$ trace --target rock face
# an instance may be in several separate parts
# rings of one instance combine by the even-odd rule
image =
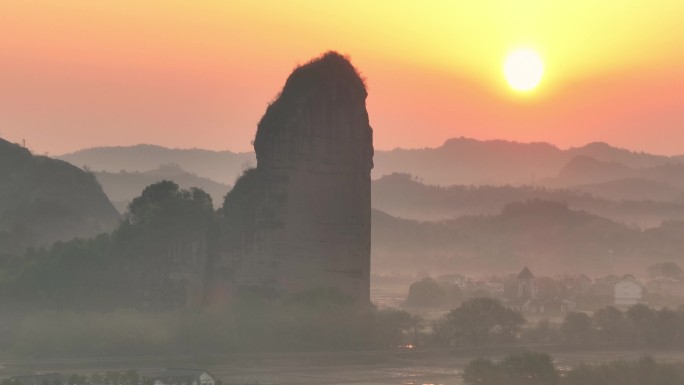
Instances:
[[[333,289],[358,301],[369,301],[371,213],[370,174],[373,164],[372,133],[365,104],[367,94],[363,80],[348,60],[337,53],[330,52],[296,69],[288,79],[280,95],[268,108],[259,124],[254,144],[258,167],[236,183],[236,190],[241,189],[241,183],[248,186],[243,193],[234,190],[226,199],[227,217],[231,217],[231,212],[249,207],[249,227],[233,241],[234,277],[238,289],[255,289],[289,294],[318,289]]]
[[[42,156],[34,156],[25,148],[0,139],[0,254],[6,253],[20,256],[27,247],[48,246],[57,240],[67,240],[77,237],[87,237],[113,230],[119,222],[119,215],[103,192],[94,176],[66,162]]]

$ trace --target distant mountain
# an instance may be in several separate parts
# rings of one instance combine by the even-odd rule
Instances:
[[[86,167],[95,171],[106,171],[115,173],[120,171],[143,172],[154,169],[165,164],[176,164],[188,172],[226,184],[232,184],[241,173],[245,167],[255,165],[257,161],[253,152],[237,153],[226,151],[214,151],[198,149],[170,149],[159,146],[142,144],[128,147],[102,147],[86,149],[56,157],[80,167]]]
[[[613,162],[601,161],[591,157],[583,155],[579,155],[572,158],[560,171],[556,180],[560,181],[564,185],[596,183],[613,180],[633,177],[636,173],[636,170],[621,163]]]
[[[498,214],[507,204],[537,199],[565,203],[570,209],[581,210],[605,217],[617,222],[644,227],[658,226],[665,220],[684,220],[684,201],[668,202],[615,200],[594,196],[577,189],[558,189],[529,186],[471,186],[457,185],[445,187],[425,184],[410,175],[397,173],[374,180],[371,191],[373,207],[398,217],[420,220],[440,220],[451,219],[466,215]],[[677,190],[670,190],[672,194]]]
[[[27,149],[0,139],[0,253],[16,254],[22,252],[26,247],[47,245],[58,240],[66,240],[75,237],[88,237],[111,230],[118,224],[119,214],[105,195],[94,176],[66,162],[42,156],[33,156]]]
[[[468,185],[502,185],[509,184],[516,185],[533,184],[540,179],[557,177],[562,168],[577,156],[586,156],[602,162],[621,164],[630,168],[643,168],[683,162],[682,157],[670,157],[637,152],[616,148],[604,143],[593,143],[580,147],[563,150],[547,143],[522,143],[498,140],[482,141],[465,138],[448,139],[441,147],[410,150],[376,151],[374,175],[378,177],[396,172],[408,173],[418,176],[427,183],[443,185],[463,184]]]
[[[585,192],[597,197],[614,200],[644,201],[643,200],[666,202],[673,202],[684,203],[684,190],[669,183],[661,182],[641,177],[636,178],[627,178],[594,183],[575,185],[570,187],[570,189]]]
[[[670,163],[684,163],[684,158],[676,156],[671,157],[660,155],[656,155],[643,152],[638,152],[614,147],[604,142],[593,142],[581,147],[571,148],[565,151],[571,157],[584,156],[596,159],[604,162],[613,163],[620,163],[632,168],[641,168],[650,167]]]
[[[576,156],[585,156],[603,162],[618,163],[630,168],[643,168],[674,164],[684,164],[684,157],[670,157],[637,152],[616,148],[604,143],[593,143],[580,147],[563,150],[547,143],[523,143],[500,140],[483,141],[461,137],[447,140],[442,146],[435,148],[411,149],[399,149],[375,152],[373,176],[377,178],[397,172],[415,174],[428,184],[449,185],[517,185],[534,184],[546,178],[556,178],[561,170]],[[165,164],[173,163],[192,173],[226,184],[232,184],[245,166],[256,164],[254,152],[239,153],[193,149],[171,149],[150,145],[138,145],[127,147],[102,147],[83,150],[57,157],[80,167],[88,166],[91,170],[117,172],[122,170],[143,172]]]
[[[669,162],[646,167],[631,167],[621,163],[601,161],[587,156],[581,155],[573,158],[564,166],[556,177],[542,179],[538,183],[552,187],[568,187],[580,190],[611,199],[628,199],[632,200],[645,199],[660,201],[680,201],[684,195],[684,164]]]
[[[682,261],[681,251],[684,246],[684,222],[667,222],[656,228],[643,231],[582,211],[572,210],[562,203],[535,200],[526,202],[509,204],[497,215],[468,216],[448,221],[424,222],[397,218],[377,210],[373,211],[372,251],[374,269],[378,272],[409,272],[418,269],[434,272],[485,272],[489,274],[514,270],[525,265],[533,265],[536,271],[561,272],[588,272],[599,273],[640,269],[660,261]]]
[[[522,143],[503,141],[481,141],[464,138],[448,139],[441,147],[418,149],[397,149],[390,151],[377,151],[374,160],[375,164],[374,175],[378,177],[396,172],[409,173],[418,176],[427,183],[443,185],[464,184],[473,185],[531,184],[539,177],[555,176],[568,159],[561,150],[547,143]]]
[[[102,187],[104,191],[120,212],[124,212],[132,199],[140,195],[144,188],[152,184],[165,180],[172,181],[178,184],[181,188],[186,189],[194,187],[200,188],[211,195],[215,207],[219,207],[223,202],[224,197],[230,189],[230,186],[188,172],[182,169],[179,165],[173,164],[165,164],[153,170],[142,172],[131,172],[123,171],[116,173],[101,171],[93,173]]]

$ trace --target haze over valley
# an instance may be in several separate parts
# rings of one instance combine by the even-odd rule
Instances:
[[[471,2],[315,1],[310,0],[229,2],[35,0],[0,3],[0,385],[684,385],[684,169],[684,2],[553,2],[537,0]]]
[[[417,270],[463,272],[510,272],[527,263],[553,274],[583,272],[610,273],[618,269],[642,271],[649,264],[677,259],[684,218],[684,156],[666,156],[626,150],[599,143],[563,150],[546,143],[523,143],[455,138],[436,148],[376,151],[372,187],[373,225],[373,269],[375,273],[405,273]],[[216,207],[239,175],[255,161],[253,153],[238,154],[195,149],[166,149],[158,146],[141,145],[129,147],[95,148],[58,156],[93,173],[123,215],[129,202],[146,186],[162,180],[173,180],[183,188],[198,187],[209,192]]]

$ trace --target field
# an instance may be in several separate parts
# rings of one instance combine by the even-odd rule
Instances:
[[[302,384],[410,385],[428,384],[461,385],[460,375],[464,366],[475,357],[499,358],[514,351],[489,351],[465,352],[421,351],[317,353],[249,354],[229,355],[218,357],[151,357],[128,359],[96,359],[55,361],[9,362],[0,364],[0,378],[31,371],[45,373],[61,372],[66,373],[87,373],[134,368],[143,374],[156,372],[166,367],[194,367],[205,368],[226,384],[272,384],[289,385]],[[661,362],[684,362],[684,351],[637,351],[621,350],[571,351],[550,351],[560,369],[568,369],[580,363],[596,363],[617,360],[633,360],[649,353]]]

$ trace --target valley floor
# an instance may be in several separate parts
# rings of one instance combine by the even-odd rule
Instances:
[[[197,367],[206,369],[226,384],[278,384],[282,385],[335,384],[380,385],[411,385],[427,384],[462,385],[461,374],[464,367],[469,361],[477,357],[501,358],[514,350],[502,351],[491,350],[450,352],[438,351],[386,351],[319,353],[241,354],[202,358],[182,357],[144,357],[125,359],[96,359],[29,361],[0,363],[0,379],[29,371],[44,373],[62,372],[67,373],[88,373],[135,368],[142,374],[157,372],[162,368],[175,367]],[[599,363],[617,360],[634,360],[649,353],[659,362],[684,363],[684,351],[668,350],[641,351],[631,350],[602,350],[584,351],[574,350],[536,349],[545,351],[553,355],[557,367],[566,370],[581,363]]]

